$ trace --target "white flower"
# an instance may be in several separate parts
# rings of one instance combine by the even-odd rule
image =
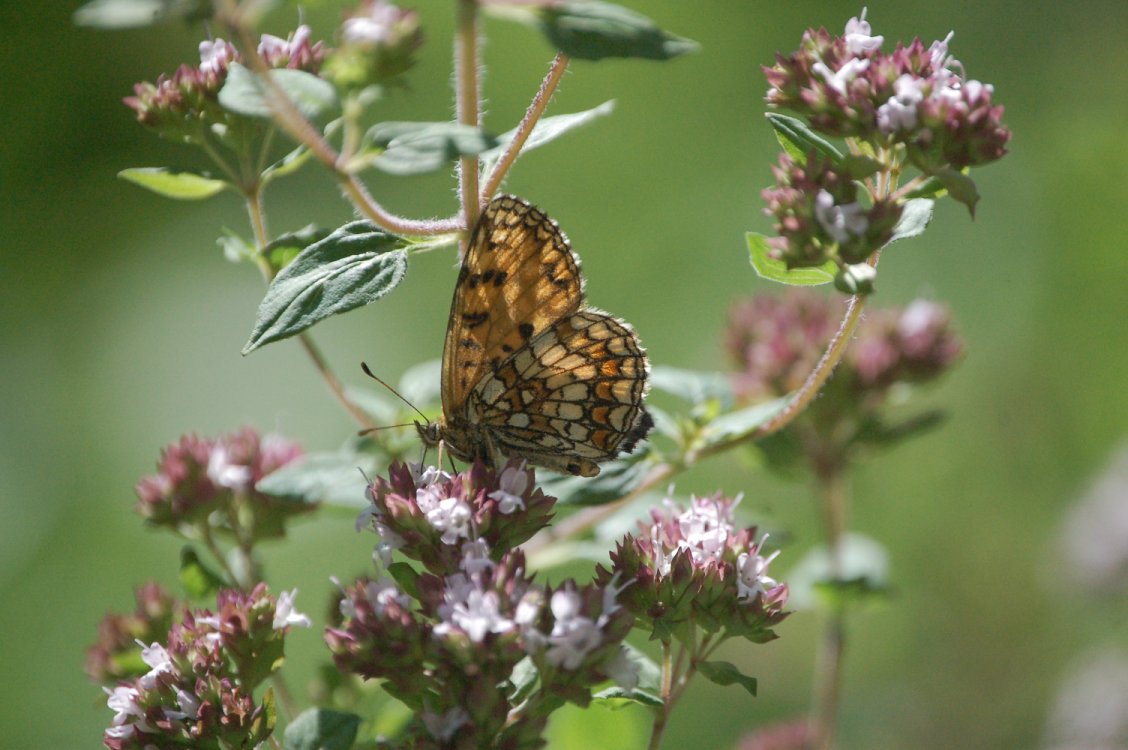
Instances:
[[[344,21],[341,28],[341,38],[346,44],[373,45],[388,41],[393,35],[395,26],[401,15],[402,11],[395,5],[378,0],[368,5],[366,14],[350,17]]]
[[[425,709],[422,713],[422,720],[428,732],[439,741],[445,743],[452,739],[456,731],[470,720],[470,716],[466,710],[460,706],[451,709],[440,716],[429,709]]]
[[[403,548],[406,544],[406,540],[397,533],[380,523],[375,523],[374,528],[380,539],[374,550],[374,557],[386,568],[391,565],[393,553],[397,550]]]
[[[499,488],[488,495],[490,499],[496,500],[499,504],[498,509],[503,515],[507,515],[525,507],[522,496],[528,487],[528,476],[524,469],[526,463],[522,462],[519,467],[508,467],[503,471],[499,480]]]
[[[462,574],[456,574],[448,579],[443,604],[439,606],[439,614],[442,620],[433,630],[434,634],[443,637],[456,628],[467,634],[472,641],[479,643],[490,633],[504,633],[513,630],[515,622],[500,613],[500,597],[496,591],[484,591]]]
[[[924,80],[909,74],[903,74],[894,83],[895,94],[884,104],[879,107],[877,113],[877,123],[880,130],[887,134],[900,130],[911,130],[917,126],[917,106],[924,98],[923,90]]]
[[[946,37],[942,40],[938,40],[933,42],[929,49],[930,59],[933,70],[938,71],[942,69],[961,65],[953,57],[948,54],[949,50],[949,43],[954,36],[954,31],[950,31]]]
[[[488,543],[482,539],[468,541],[463,544],[461,549],[463,557],[460,562],[460,567],[472,580],[477,580],[482,573],[491,570],[495,567],[494,561],[490,559]]]
[[[679,529],[683,538],[678,545],[689,549],[695,562],[702,563],[712,559],[719,559],[724,551],[726,542],[732,530],[732,520],[731,507],[709,498],[691,497],[690,508],[678,516]]]
[[[832,71],[821,61],[814,63],[811,70],[823,77],[829,87],[841,94],[845,95],[848,84],[867,69],[870,61],[857,58],[850,58],[836,71]]]
[[[226,70],[231,59],[231,47],[222,39],[217,39],[213,41],[207,40],[200,42],[199,47],[201,62],[199,69],[206,74],[218,73]]]
[[[311,28],[303,23],[297,27],[289,40],[268,34],[262,34],[258,49],[258,53],[270,63],[281,58],[288,58],[292,57],[294,50],[298,49],[311,38]]]
[[[233,463],[225,446],[217,444],[210,454],[207,470],[207,475],[211,481],[217,485],[239,492],[250,490],[253,477],[252,471],[250,467]]]
[[[432,485],[442,481],[447,481],[451,479],[450,474],[433,465],[423,467],[421,463],[410,462],[408,466],[411,477],[417,488]]]
[[[278,597],[272,625],[274,630],[280,630],[286,627],[298,625],[310,628],[312,624],[309,616],[298,612],[294,609],[293,601],[297,593],[297,588],[290,592],[281,592]]]
[[[859,236],[865,233],[868,227],[868,222],[863,207],[857,202],[835,206],[833,196],[823,188],[816,196],[815,209],[816,218],[825,231],[829,234],[834,241],[841,243],[848,241],[851,236]]]
[[[865,52],[879,49],[883,42],[883,35],[871,36],[871,26],[865,19],[868,8],[863,8],[860,17],[853,17],[846,23],[844,35],[848,51],[852,54],[857,55]]]
[[[150,667],[150,671],[140,678],[139,684],[142,688],[147,690],[155,687],[157,679],[161,674],[174,672],[174,666],[166,649],[160,644],[155,642],[148,646],[138,639],[137,643],[141,648],[141,657],[144,663]]]
[[[166,707],[162,709],[166,718],[175,721],[182,721],[186,719],[197,719],[201,703],[198,697],[178,687],[176,689],[177,703],[181,710],[176,710]]]
[[[138,704],[139,691],[135,687],[125,686],[119,686],[113,689],[103,688],[109,697],[106,706],[116,713],[112,721],[112,725],[119,726],[125,723],[131,717],[144,718],[144,712]]]
[[[553,629],[548,638],[549,647],[544,655],[549,663],[567,670],[575,670],[580,666],[587,655],[602,644],[602,634],[597,624],[591,619],[580,614],[582,600],[577,592],[562,589],[554,593],[550,601],[550,607],[555,619]]]
[[[779,555],[779,549],[766,558],[760,556],[758,552],[762,547],[767,538],[766,533],[756,546],[757,554],[752,554],[748,552],[741,553],[738,557],[736,566],[738,577],[737,585],[738,591],[738,601],[751,601],[757,596],[778,585],[776,581],[766,575],[767,566]]]
[[[442,532],[441,539],[444,544],[454,544],[461,538],[470,538],[470,525],[473,515],[472,509],[468,503],[457,498],[449,497],[442,499],[426,513],[426,518],[429,524],[438,531]]]

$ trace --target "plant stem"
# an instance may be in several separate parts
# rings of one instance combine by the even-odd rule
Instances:
[[[297,335],[298,340],[335,397],[352,417],[365,429],[377,427],[368,414],[349,398],[342,383],[332,370],[327,361],[308,332],[302,332]],[[268,237],[262,200],[261,185],[257,184],[244,195],[256,246],[255,259],[265,282],[269,284],[275,274],[263,251],[268,243]]]
[[[834,745],[838,712],[841,699],[842,671],[845,640],[845,612],[841,606],[836,606],[829,616],[817,659],[815,682],[815,703],[811,720],[814,750],[830,750]],[[843,540],[846,524],[847,495],[841,462],[832,461],[816,470],[822,502],[822,513],[827,543],[830,579],[833,583],[843,579]]]
[[[454,59],[456,114],[459,123],[477,128],[480,124],[480,97],[478,27],[478,9],[477,0],[456,0],[457,8],[456,31],[454,41]],[[465,225],[468,230],[475,226],[480,210],[480,203],[478,179],[479,162],[475,155],[461,157],[458,173],[460,198]]]
[[[518,127],[512,141],[500,158],[488,179],[481,196],[483,202],[488,202],[497,191],[549,103],[569,63],[570,58],[562,52],[558,52],[547,74]]]
[[[395,234],[413,236],[427,236],[452,232],[463,227],[458,218],[438,220],[412,220],[400,217],[388,211],[372,197],[360,180],[342,168],[342,163],[338,154],[294,104],[270,74],[270,70],[258,52],[250,31],[243,23],[237,9],[228,0],[217,12],[217,18],[227,25],[233,37],[238,40],[242,57],[262,82],[276,123],[293,138],[310,150],[312,154],[330,169],[358,210],[373,222]]]
[[[661,743],[671,708],[671,697],[673,692],[674,674],[674,668],[671,645],[670,641],[662,641],[662,680],[660,688],[660,697],[663,704],[656,711],[649,743],[648,750],[657,750],[661,747]]]

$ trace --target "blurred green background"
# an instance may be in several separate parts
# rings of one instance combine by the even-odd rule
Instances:
[[[886,42],[918,35],[928,42],[956,29],[952,50],[972,77],[993,83],[1015,135],[1008,158],[975,174],[983,198],[974,221],[957,205],[941,205],[930,231],[884,256],[877,304],[902,304],[921,294],[948,303],[967,341],[967,359],[921,402],[951,412],[943,429],[868,462],[853,475],[851,528],[882,540],[891,552],[896,599],[851,622],[840,744],[848,748],[1041,747],[1050,707],[1073,660],[1091,646],[1126,640],[1124,598],[1082,591],[1061,550],[1063,519],[1128,435],[1128,254],[1124,251],[1128,123],[1128,5],[1120,0],[999,2],[869,2],[869,18]],[[0,103],[5,129],[0,145],[0,639],[0,719],[7,747],[96,747],[110,716],[101,693],[82,674],[83,654],[104,611],[132,609],[132,587],[148,577],[174,583],[180,543],[145,530],[132,510],[134,481],[153,470],[160,448],[191,430],[210,436],[249,424],[300,439],[308,449],[332,449],[354,430],[296,345],[283,343],[240,357],[263,288],[255,268],[228,264],[214,242],[224,226],[248,234],[241,206],[228,194],[204,204],[169,202],[116,179],[119,169],[137,166],[202,166],[193,153],[143,131],[120,101],[136,82],[196,61],[201,29],[174,27],[110,33],[72,27],[69,15],[79,3],[3,3]],[[761,64],[796,46],[804,27],[824,25],[837,32],[860,7],[845,2],[634,1],[630,5],[703,46],[700,53],[667,63],[574,63],[549,113],[579,111],[616,98],[615,114],[521,160],[506,187],[544,207],[561,223],[584,260],[590,300],[635,324],[655,363],[700,369],[727,368],[720,341],[727,308],[740,295],[768,288],[748,267],[742,233],[770,230],[759,199],[777,148],[763,117]],[[726,748],[754,727],[800,715],[808,704],[818,619],[800,612],[784,623],[773,645],[724,652],[760,678],[760,697],[699,683],[672,721],[666,747]],[[418,258],[401,288],[378,304],[319,325],[314,334],[346,381],[361,384],[361,358],[389,380],[440,351],[454,272],[450,250]],[[300,587],[299,607],[321,619],[333,574],[345,578],[366,569],[372,546],[345,515],[324,514],[268,550],[267,566],[276,588]],[[679,480],[679,490],[745,492],[744,512],[791,537],[773,572],[783,573],[819,536],[808,486],[757,474],[726,457],[715,459]],[[487,23],[487,128],[503,132],[518,120],[552,56],[545,41],[522,26]],[[419,2],[428,39],[410,91],[388,101],[385,119],[442,119],[449,114],[450,3]],[[272,232],[343,223],[351,214],[330,180],[313,164],[267,194]],[[393,208],[415,216],[448,215],[456,204],[449,175],[430,178],[374,177],[371,190]],[[630,746],[643,713],[627,711],[561,722],[555,746]],[[319,627],[291,637],[298,687],[321,652]],[[339,16],[332,4],[311,2],[305,11],[317,39],[330,36]],[[293,27],[293,11],[275,16],[271,32]]]

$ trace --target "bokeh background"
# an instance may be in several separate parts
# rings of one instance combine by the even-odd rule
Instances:
[[[952,49],[972,77],[993,83],[1015,135],[1008,158],[975,174],[983,199],[973,222],[962,207],[942,204],[927,235],[895,247],[883,258],[877,304],[903,304],[921,294],[949,304],[967,341],[966,361],[919,402],[951,413],[942,429],[864,463],[853,475],[851,528],[881,540],[889,550],[896,597],[851,621],[840,744],[846,748],[1043,748],[1064,687],[1088,659],[1115,665],[1127,649],[1123,590],[1114,574],[1101,587],[1063,551],[1069,516],[1128,440],[1128,255],[1125,251],[1128,100],[1128,5],[1119,0],[995,2],[870,0],[869,18],[886,40],[955,36]],[[227,263],[214,242],[225,226],[247,234],[242,208],[231,195],[196,204],[167,201],[116,179],[119,169],[137,166],[200,166],[193,153],[143,131],[120,101],[134,82],[194,61],[202,30],[175,26],[111,33],[73,27],[71,2],[0,3],[0,114],[0,695],[5,747],[96,747],[111,713],[82,672],[83,653],[106,609],[132,609],[132,587],[148,577],[175,583],[179,542],[145,530],[132,510],[134,481],[153,470],[160,448],[190,431],[211,435],[249,424],[300,439],[310,449],[332,449],[354,429],[295,345],[280,344],[240,357],[263,288],[255,268]],[[763,112],[761,65],[794,48],[804,27],[823,24],[836,31],[860,8],[845,2],[635,1],[628,4],[703,46],[699,53],[665,64],[630,61],[573,64],[550,113],[578,112],[614,97],[616,113],[520,161],[507,187],[546,208],[563,225],[584,260],[590,299],[633,322],[656,363],[710,371],[728,367],[720,339],[727,308],[739,296],[769,288],[749,268],[742,233],[770,230],[758,199],[777,149]],[[760,678],[760,697],[699,683],[673,719],[666,747],[728,748],[749,729],[802,714],[809,701],[818,618],[801,612],[784,623],[772,645],[724,652]],[[440,351],[454,269],[450,250],[418,258],[401,288],[380,303],[319,325],[314,334],[346,380],[359,384],[361,358],[389,379]],[[276,587],[300,587],[299,606],[321,620],[332,574],[347,578],[367,567],[373,539],[356,535],[348,515],[325,513],[268,550],[267,565]],[[788,533],[779,574],[817,540],[818,528],[808,485],[756,473],[735,459],[721,457],[680,479],[680,490],[744,492],[747,517]],[[489,21],[486,127],[503,132],[518,120],[552,56],[546,41],[523,27]],[[387,102],[386,119],[442,119],[449,114],[450,2],[419,1],[428,39],[410,91]],[[351,215],[329,179],[313,165],[267,195],[272,231],[344,223]],[[629,710],[570,715],[558,724],[553,747],[632,747],[647,717]],[[408,179],[376,176],[371,189],[392,208],[417,216],[449,214],[456,203],[449,175]],[[299,687],[323,652],[318,627],[291,637]],[[1096,684],[1082,708],[1128,702],[1122,673]],[[339,11],[331,3],[309,2],[304,12],[317,37],[331,36]],[[1081,539],[1115,571],[1127,538]],[[1104,487],[1113,516],[1128,513],[1128,479]],[[294,26],[292,10],[274,16],[275,33]]]

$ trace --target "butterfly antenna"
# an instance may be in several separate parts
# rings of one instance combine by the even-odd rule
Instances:
[[[364,373],[382,385],[422,417],[423,421],[429,421],[428,417],[394,388],[386,382],[374,374],[363,360],[361,364]]]
[[[374,432],[381,430],[408,427],[413,427],[414,423],[401,423],[403,424],[386,425],[368,428],[357,431],[357,436],[362,437]]]

